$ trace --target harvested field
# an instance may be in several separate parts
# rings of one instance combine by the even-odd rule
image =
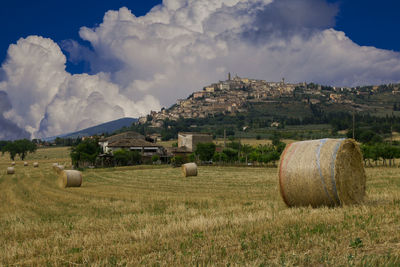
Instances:
[[[68,150],[38,150],[31,159],[39,162],[41,168],[26,168],[17,160],[15,176],[6,176],[5,171],[10,161],[8,157],[0,157],[0,226],[0,265],[49,265],[53,266],[88,265],[153,265],[158,266],[173,265],[248,265],[252,266],[305,265],[400,265],[400,168],[367,168],[367,199],[363,205],[334,208],[287,208],[279,195],[276,168],[199,167],[199,176],[194,179],[183,179],[180,168],[144,166],[88,170],[83,172],[84,182],[81,188],[58,188],[57,177],[52,168],[52,162],[69,163]]]

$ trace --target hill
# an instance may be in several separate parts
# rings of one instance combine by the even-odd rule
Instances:
[[[245,78],[236,77],[206,86],[201,90],[193,93],[185,99],[178,99],[176,103],[169,108],[164,108],[158,112],[152,112],[147,116],[139,118],[139,124],[133,126],[128,130],[133,130],[148,134],[159,134],[164,141],[176,137],[179,131],[211,132],[217,137],[223,137],[225,131],[227,136],[270,138],[273,133],[278,130],[283,133],[284,138],[295,139],[327,137],[343,137],[343,131],[347,131],[353,127],[353,120],[356,128],[360,128],[384,135],[390,134],[391,130],[400,131],[400,84],[379,85],[356,87],[336,87],[320,85],[312,83],[300,83],[294,84],[286,83],[284,79],[280,82],[270,82]]]
[[[116,120],[100,124],[100,125],[95,126],[80,130],[75,132],[47,138],[44,140],[49,141],[53,140],[58,137],[63,138],[76,138],[86,136],[90,136],[98,134],[107,133],[111,133],[124,127],[130,127],[133,123],[137,122],[137,118],[123,118]]]

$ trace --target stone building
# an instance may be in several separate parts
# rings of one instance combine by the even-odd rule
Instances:
[[[211,134],[209,133],[202,133],[188,132],[186,133],[178,133],[178,148],[186,147],[189,151],[194,152],[197,146],[197,144],[202,143],[208,143],[213,142],[213,138]]]

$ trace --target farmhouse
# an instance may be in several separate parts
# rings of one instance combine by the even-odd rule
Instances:
[[[161,146],[141,139],[122,139],[108,144],[108,151],[112,152],[118,150],[123,149],[133,151],[137,151],[141,153],[143,157],[150,157],[150,158],[154,155],[164,155],[165,153],[164,147]]]
[[[183,148],[183,147],[187,148],[188,151],[193,152],[194,152],[198,143],[209,143],[213,141],[212,135],[209,133],[201,133],[189,132],[185,133],[181,132],[183,133],[178,133],[178,148]]]
[[[113,135],[99,140],[99,144],[102,148],[104,153],[108,153],[111,152],[110,146],[109,145],[118,141],[123,140],[132,140],[130,139],[139,140],[145,140],[145,137],[137,132],[129,131],[130,132],[126,132],[119,134]]]

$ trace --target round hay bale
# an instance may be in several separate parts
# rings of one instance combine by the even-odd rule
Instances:
[[[15,168],[13,167],[8,167],[7,170],[7,174],[15,174]]]
[[[72,170],[63,170],[65,171],[61,171],[59,177],[59,186],[63,188],[72,187],[80,187],[82,183],[82,175],[80,171]]]
[[[58,165],[55,167],[55,171],[59,174],[63,171],[64,171],[64,166],[62,165]]]
[[[38,162],[34,162],[33,165],[34,169],[35,168],[39,167],[39,163]]]
[[[52,166],[53,170],[57,172],[58,163],[53,163]]]
[[[28,166],[28,162],[24,162],[24,166]]]
[[[183,165],[182,164],[182,168],[183,176],[186,177],[193,176],[197,176],[198,172],[196,163],[188,163]]]
[[[15,162],[11,162],[11,166],[15,166],[17,164]]]
[[[279,178],[280,192],[284,201],[289,207],[296,206],[306,206],[310,205],[314,207],[323,206],[335,206],[357,204],[362,202],[365,195],[366,182],[366,178],[361,151],[357,143],[352,139],[324,139],[320,140],[316,140],[297,142],[288,145],[282,154],[279,169]]]

